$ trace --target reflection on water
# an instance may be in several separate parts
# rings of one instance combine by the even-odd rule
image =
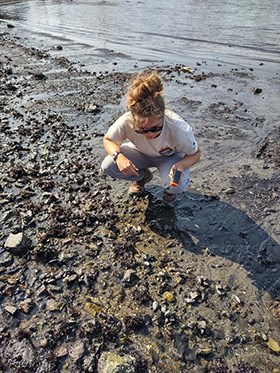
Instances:
[[[255,58],[265,58],[276,62],[280,50],[278,28],[280,21],[279,11],[280,5],[279,0],[245,0],[227,1],[211,0],[207,1],[199,0],[176,0],[172,1],[152,0],[89,1],[71,0],[56,1],[50,0],[10,1],[0,0],[0,19],[16,22],[20,26],[34,33],[49,35],[70,41],[73,43],[87,45],[91,47],[111,49],[129,56],[164,58],[180,59],[191,53],[199,53],[206,56],[232,55]]]

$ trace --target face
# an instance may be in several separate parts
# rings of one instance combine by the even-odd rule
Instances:
[[[149,139],[153,139],[157,137],[161,133],[163,124],[163,120],[161,117],[155,116],[154,117],[150,117],[138,123],[136,129],[135,127],[135,132],[142,134],[144,136]]]

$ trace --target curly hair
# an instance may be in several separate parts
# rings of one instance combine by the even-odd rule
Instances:
[[[136,123],[142,120],[152,116],[163,116],[165,109],[165,104],[164,100],[162,96],[163,89],[163,85],[160,78],[156,72],[140,74],[135,78],[128,90],[126,104],[126,108],[131,111],[133,118]]]

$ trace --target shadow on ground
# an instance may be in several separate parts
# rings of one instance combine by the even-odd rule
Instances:
[[[207,271],[207,275],[230,277],[242,277],[238,268],[243,267],[245,275],[243,275],[243,285],[245,276],[259,290],[268,292],[273,298],[280,295],[280,245],[273,239],[243,211],[223,202],[216,198],[191,192],[186,192],[180,196],[177,206],[173,209],[165,209],[157,198],[160,194],[160,188],[153,186],[149,190],[150,194],[148,207],[146,211],[146,220],[149,227],[159,235],[175,238],[180,240],[186,250],[195,255],[196,265],[201,266],[203,271]],[[205,259],[205,251],[208,252],[207,265],[201,263],[202,254]],[[230,268],[234,262],[241,266]]]

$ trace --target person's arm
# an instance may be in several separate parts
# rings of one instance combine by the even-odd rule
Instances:
[[[178,170],[182,172],[184,170],[191,167],[196,164],[199,160],[201,156],[201,151],[199,148],[194,154],[190,155],[185,155],[180,161],[173,165],[172,170],[178,169]]]
[[[112,156],[115,152],[119,153],[115,161],[115,162],[117,166],[121,172],[128,176],[139,176],[138,170],[136,166],[126,157],[121,153],[121,151],[120,146],[116,143],[112,141],[107,133],[104,137],[103,139],[103,143],[104,147],[108,154]]]
[[[104,138],[103,139],[103,144],[105,149],[109,155],[114,156],[112,155],[116,152],[120,153],[120,148],[118,144],[114,142],[110,139],[108,134],[105,134]]]

